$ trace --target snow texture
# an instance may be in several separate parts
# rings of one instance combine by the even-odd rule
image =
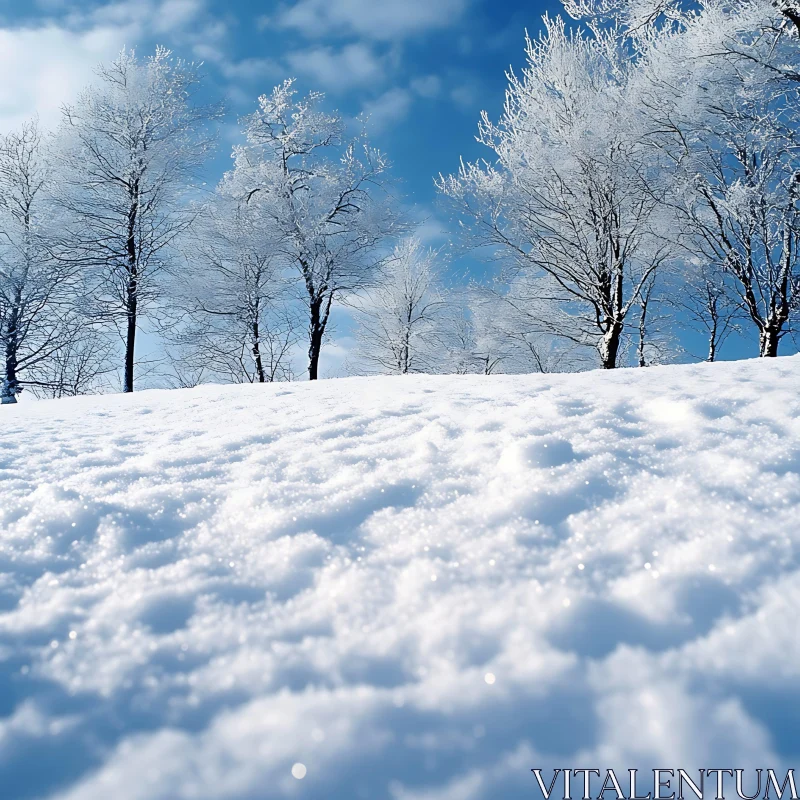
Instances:
[[[306,384],[201,388],[20,404],[0,416],[0,791],[5,799],[198,800],[297,798],[336,800],[486,800],[536,797],[532,768],[794,767],[800,754],[800,643],[796,618],[800,604],[800,357],[763,361],[556,376],[360,378]]]

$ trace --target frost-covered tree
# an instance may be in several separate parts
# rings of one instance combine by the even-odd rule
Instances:
[[[174,58],[169,51],[159,47],[153,56],[140,60],[133,51],[124,50],[114,62],[97,70],[97,82],[85,89],[74,103],[64,108],[60,137],[63,201],[69,216],[58,258],[87,267],[94,310],[117,327],[124,343],[124,391],[133,392],[136,338],[141,316],[151,310],[160,296],[162,275],[170,266],[171,248],[196,216],[186,202],[194,175],[207,158],[213,139],[207,126],[215,111],[192,102],[200,80],[199,67]]]
[[[672,363],[682,354],[683,350],[679,345],[676,334],[677,327],[674,312],[675,306],[667,302],[667,298],[655,275],[641,290],[637,306],[638,318],[635,336],[635,346],[636,366],[643,367]]]
[[[748,109],[743,100],[738,112],[720,121],[715,133],[726,138],[732,146],[730,154],[707,146],[702,154],[709,167],[696,181],[695,190],[685,209],[697,234],[696,240],[703,254],[735,278],[734,284],[740,305],[758,331],[760,356],[777,356],[780,339],[784,337],[797,310],[800,287],[800,214],[797,209],[800,196],[800,151],[794,141],[796,128],[775,116],[763,115],[764,106]]]
[[[619,27],[619,31],[632,37],[639,41],[646,41],[652,33],[653,28],[682,22],[685,18],[698,5],[690,0],[563,0],[564,9],[573,19],[585,21],[592,25],[611,23]]]
[[[620,26],[621,30],[640,40],[645,41],[652,36],[655,28],[666,27],[679,29],[709,9],[722,9],[742,14],[758,14],[765,23],[758,30],[759,35],[767,28],[774,30],[789,27],[796,33],[800,33],[800,3],[796,0],[699,0],[563,0],[565,11],[575,19],[586,21],[590,24],[609,23]]]
[[[495,373],[518,374],[559,372],[591,367],[594,362],[583,341],[571,338],[572,320],[559,306],[542,297],[542,290],[536,279],[522,274],[506,285],[500,277],[495,285],[473,288],[470,294],[469,307],[475,333],[475,351],[485,374]]]
[[[774,357],[795,316],[800,275],[797,253],[800,174],[797,145],[800,54],[797,3],[781,0],[697,0],[566,0],[565,7],[573,17],[587,20],[595,31],[609,26],[621,42],[626,42],[635,67],[633,96],[646,119],[644,141],[676,165],[674,185],[662,204],[674,215],[673,244],[689,265],[698,265],[694,275],[689,268],[679,304],[709,331],[709,358],[715,358],[720,339],[730,331],[731,314],[725,303],[732,289],[740,311],[758,333],[760,355]]]
[[[385,255],[383,244],[398,228],[391,198],[387,192],[388,166],[385,156],[370,146],[364,135],[346,141],[344,121],[338,113],[324,113],[320,108],[324,95],[315,92],[300,100],[290,79],[259,99],[259,109],[241,122],[248,142],[234,149],[235,168],[224,177],[225,193],[255,208],[266,226],[274,232],[277,250],[299,279],[301,296],[308,312],[308,373],[311,380],[318,378],[320,354],[334,304],[351,296],[372,284]]]
[[[570,315],[572,339],[594,347],[603,368],[617,367],[626,321],[643,287],[670,253],[658,229],[664,167],[641,143],[639,115],[628,93],[631,64],[614,31],[598,28],[593,34],[569,33],[561,19],[545,19],[546,31],[538,41],[527,40],[527,66],[520,77],[511,74],[504,114],[496,125],[484,113],[478,139],[493,151],[495,163],[463,164],[457,175],[439,179],[439,189],[456,203],[477,244],[495,246],[511,260],[519,275],[537,279],[544,297]]]
[[[445,371],[461,374],[521,374],[569,371],[588,364],[588,360],[567,341],[553,334],[551,325],[536,310],[547,312],[552,310],[527,297],[515,296],[516,287],[510,287],[499,284],[495,286],[473,285],[464,290],[450,292],[441,319],[441,337],[447,357]]]
[[[204,211],[186,254],[189,267],[181,274],[180,292],[186,317],[171,338],[176,352],[176,369],[182,374],[220,378],[239,383],[261,383],[290,379],[292,375],[290,359],[292,347],[297,343],[300,322],[291,306],[284,269],[272,230],[264,226],[256,205],[244,204],[219,192]]]
[[[448,363],[452,374],[491,374],[495,372],[502,358],[502,352],[495,352],[493,345],[490,349],[482,340],[482,334],[467,301],[452,303],[448,308],[446,347]]]
[[[70,324],[59,338],[59,345],[48,358],[43,360],[37,367],[34,380],[30,384],[33,394],[42,397],[57,398],[74,396],[108,390],[113,385],[110,377],[116,373],[114,343],[79,311],[70,316]]]
[[[0,382],[0,397],[3,404],[14,403],[24,385],[34,388],[57,387],[54,376],[49,372],[48,362],[58,357],[62,359],[81,333],[81,324],[74,307],[75,270],[53,258],[49,246],[56,212],[52,194],[52,170],[37,123],[33,121],[23,125],[19,131],[0,137],[0,352],[3,370]]]
[[[441,252],[425,247],[417,237],[408,237],[399,242],[392,254],[385,262],[376,285],[353,305],[358,328],[356,334],[357,343],[356,360],[360,368],[380,374],[405,374],[423,372],[448,371],[442,340],[446,301],[441,278]]]
[[[717,361],[720,349],[731,334],[739,331],[739,323],[741,312],[729,277],[721,269],[702,263],[694,263],[690,261],[680,275],[681,283],[675,287],[668,299],[669,304],[674,307],[686,325],[704,336],[707,342],[707,348],[702,357],[709,362]]]
[[[683,232],[691,263],[699,263],[705,275],[723,276],[735,295],[739,307],[758,334],[760,356],[774,356],[797,311],[800,282],[800,212],[800,150],[797,135],[800,125],[800,85],[785,75],[800,71],[800,49],[791,34],[779,26],[781,14],[774,6],[755,2],[734,6],[709,1],[676,32],[665,31],[655,39],[643,63],[643,74],[651,89],[642,93],[653,126],[652,142],[680,165],[669,203]],[[696,281],[688,281],[687,290],[697,290]],[[714,301],[706,291],[704,303]]]

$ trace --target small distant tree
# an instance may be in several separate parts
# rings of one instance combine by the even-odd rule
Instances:
[[[30,385],[32,392],[39,397],[61,398],[108,390],[113,385],[112,376],[116,374],[114,344],[106,335],[78,312],[73,318],[73,325],[64,330],[63,336],[59,337],[60,345],[47,359],[41,362]]]
[[[177,352],[173,361],[181,376],[192,375],[191,382],[215,376],[238,383],[261,383],[292,379],[291,352],[299,337],[300,321],[290,302],[289,285],[271,228],[264,228],[256,206],[239,202],[218,192],[203,214],[186,254],[189,265],[181,277],[179,293],[185,313],[184,322],[170,338]]]
[[[69,214],[57,254],[61,260],[82,265],[89,272],[91,297],[97,317],[116,325],[124,342],[124,392],[134,391],[135,345],[141,316],[152,309],[161,296],[161,277],[171,266],[172,246],[193,222],[196,213],[186,202],[193,178],[206,158],[214,139],[207,126],[217,111],[191,102],[200,82],[199,67],[174,58],[168,50],[158,47],[154,55],[141,61],[132,50],[124,50],[114,62],[97,70],[97,81],[82,92],[74,103],[65,107],[60,132],[60,160],[62,167],[63,206]]]
[[[731,278],[720,269],[707,264],[690,262],[681,276],[681,285],[677,286],[669,298],[669,303],[681,316],[689,328],[698,332],[706,338],[707,348],[702,358],[711,363],[717,360],[721,348],[732,333],[739,332],[742,313],[731,286]]]
[[[402,374],[448,370],[442,341],[444,313],[446,302],[441,280],[441,251],[425,248],[419,239],[410,236],[400,242],[384,265],[376,284],[354,307],[358,328],[356,335],[358,345],[355,359],[369,371],[384,374]]]
[[[663,289],[654,278],[643,287],[639,295],[638,309],[638,322],[635,334],[635,350],[636,366],[643,367],[673,363],[683,354],[675,332],[677,327],[674,315],[675,305],[668,302]],[[685,294],[686,287],[682,287],[681,296]]]
[[[540,289],[537,282],[519,278],[504,286],[501,278],[495,285],[472,288],[468,304],[473,324],[476,353],[484,374],[500,373],[520,374],[570,371],[593,365],[593,348],[587,347],[583,337],[572,335],[572,319],[557,305],[552,303],[551,298],[538,296]]]
[[[385,241],[400,231],[393,200],[388,192],[388,164],[386,158],[370,145],[365,135],[347,141],[342,116],[320,110],[323,94],[313,93],[299,100],[291,79],[259,99],[259,110],[241,122],[248,144],[234,148],[235,168],[224,177],[224,192],[257,210],[265,227],[275,232],[276,249],[299,279],[301,297],[307,309],[309,379],[318,379],[320,355],[334,305],[373,285],[385,256]]]
[[[447,358],[451,373],[460,375],[471,374],[492,374],[496,365],[494,354],[486,356],[481,353],[478,343],[478,335],[474,318],[466,301],[450,303],[447,310],[447,334],[445,338]]]

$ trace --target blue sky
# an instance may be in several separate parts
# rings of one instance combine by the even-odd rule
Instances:
[[[237,116],[254,109],[256,97],[286,77],[297,77],[301,88],[325,91],[330,105],[353,117],[364,111],[371,116],[372,139],[389,154],[410,201],[428,206],[436,199],[431,179],[440,171],[455,170],[460,154],[472,158],[481,153],[474,139],[479,112],[485,107],[496,117],[502,105],[506,67],[521,64],[525,28],[537,30],[542,12],[558,4],[525,0],[287,0],[281,3],[246,0],[35,0],[0,0],[0,69],[19,80],[17,87],[0,87],[0,128],[6,129],[37,110],[46,123],[56,119],[58,106],[91,77],[91,66],[114,55],[123,44],[147,51],[157,43],[166,45],[184,58],[204,60],[211,89],[226,98],[232,127]],[[211,179],[226,167],[234,130],[224,131],[220,159],[211,167]]]
[[[7,130],[37,112],[45,126],[57,122],[60,107],[90,80],[96,63],[109,60],[125,45],[148,53],[157,43],[170,47],[179,57],[204,61],[210,94],[225,100],[229,116],[222,130],[218,157],[209,166],[207,180],[212,186],[230,164],[230,150],[237,137],[236,118],[255,109],[256,97],[287,77],[296,77],[302,90],[324,90],[329,104],[353,119],[364,112],[369,115],[373,141],[390,156],[405,196],[425,222],[419,232],[433,245],[448,240],[448,222],[436,202],[433,176],[457,169],[460,155],[469,160],[488,154],[474,140],[481,109],[495,119],[501,111],[508,67],[522,66],[525,29],[537,33],[543,12],[557,13],[561,5],[555,0],[281,0],[270,2],[235,0],[0,0],[0,118],[0,130]],[[347,350],[348,320],[342,318],[338,342],[327,350],[328,374],[337,374]],[[454,260],[453,273],[481,278],[489,269],[471,255]],[[722,356],[730,358],[756,355],[757,347],[752,335],[747,342],[730,342]],[[687,349],[701,354],[706,346],[699,338],[682,336]],[[787,337],[782,352],[795,348]]]
[[[537,31],[544,11],[558,11],[558,2],[517,0],[235,0],[0,0],[0,73],[10,78],[0,82],[0,130],[9,130],[37,112],[46,127],[58,122],[59,108],[91,80],[95,64],[113,58],[124,45],[145,53],[162,43],[182,58],[204,61],[210,95],[225,98],[229,118],[222,131],[218,157],[209,166],[208,183],[212,186],[230,164],[231,147],[237,139],[236,118],[255,109],[257,97],[288,77],[297,78],[300,89],[325,91],[328,104],[353,119],[367,113],[373,142],[389,155],[406,201],[415,207],[415,218],[426,220],[419,233],[434,246],[448,240],[447,223],[437,205],[433,176],[457,169],[459,156],[472,159],[485,154],[474,139],[480,111],[485,108],[496,118],[502,107],[507,67],[522,64],[525,29]],[[339,374],[349,344],[347,315],[338,315],[337,343],[326,348],[327,374]],[[466,256],[453,261],[453,275],[480,277],[485,270],[479,260]]]

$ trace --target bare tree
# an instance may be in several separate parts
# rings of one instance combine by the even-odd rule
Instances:
[[[112,64],[97,69],[97,83],[85,89],[74,104],[65,108],[60,133],[61,160],[63,165],[64,204],[70,216],[57,254],[61,260],[80,264],[90,270],[92,298],[96,311],[118,328],[124,343],[124,392],[134,391],[135,345],[140,316],[147,313],[159,297],[161,275],[170,267],[170,248],[191,223],[196,213],[185,202],[193,177],[206,158],[213,140],[207,124],[217,111],[193,104],[192,97],[200,82],[198,66],[174,59],[168,49],[158,48],[153,56],[140,61],[133,51],[124,50]]]
[[[295,376],[292,363],[293,350],[298,341],[296,320],[288,311],[284,317],[273,313],[267,326],[262,321],[258,337],[258,353],[254,356],[251,335],[252,330],[236,324],[237,317],[208,313],[203,320],[196,313],[189,324],[172,337],[167,349],[170,361],[169,384],[184,387],[194,386],[208,381],[221,380],[236,383],[267,383],[293,380]]]
[[[782,152],[773,149],[774,139],[754,141],[751,133],[760,138],[765,126],[764,120],[753,118],[743,125],[731,159],[721,153],[707,150],[705,155],[711,167],[707,176],[698,181],[696,198],[686,207],[695,228],[703,254],[734,277],[739,304],[759,333],[759,354],[763,357],[775,357],[800,299],[800,216],[797,205],[800,194],[800,152],[793,146],[777,145]],[[794,134],[788,130],[784,133],[793,141]]]
[[[272,93],[259,98],[259,111],[242,121],[248,144],[234,149],[235,167],[224,179],[226,193],[259,210],[264,226],[276,231],[277,246],[287,264],[296,271],[301,283],[301,295],[308,311],[309,361],[309,379],[318,379],[320,355],[333,304],[371,285],[385,256],[384,242],[400,230],[387,189],[387,161],[363,136],[345,143],[343,119],[336,113],[326,114],[318,108],[324,96],[316,92],[299,101],[291,79],[274,89]]]
[[[733,3],[723,3],[718,0],[562,0],[566,12],[575,19],[586,21],[590,24],[618,24],[626,34],[642,42],[648,42],[659,27],[666,26],[675,29],[692,22],[700,12],[719,8],[731,9],[750,16],[759,15],[764,24],[750,29],[760,34],[769,29],[775,30],[791,28],[796,34],[800,34],[800,4],[795,0],[737,0]]]
[[[653,88],[645,97],[654,132],[648,138],[680,165],[668,204],[674,212],[691,262],[702,264],[707,276],[723,277],[745,319],[749,320],[759,337],[759,353],[763,358],[776,356],[781,339],[789,332],[800,302],[800,150],[797,82],[785,80],[786,72],[800,67],[800,48],[786,46],[787,33],[775,27],[782,17],[774,6],[754,1],[735,6],[704,2],[702,12],[686,17],[679,35],[665,33],[653,42],[653,53],[644,63],[643,77]],[[701,303],[716,314],[714,295],[723,287],[702,286],[691,280],[686,289],[701,292]],[[716,344],[712,339],[710,350],[716,356]],[[763,33],[761,23],[773,27]],[[717,326],[718,319],[711,317],[712,326]]]
[[[441,282],[441,251],[425,248],[417,237],[407,237],[400,242],[384,265],[378,284],[354,304],[355,315],[358,323],[356,361],[366,367],[367,371],[382,374],[406,374],[418,372],[436,372],[446,367],[442,342],[445,301],[444,291]]]
[[[0,137],[0,346],[2,350],[3,368],[0,395],[3,404],[14,403],[23,386],[42,386],[51,360],[63,357],[66,350],[79,334],[80,328],[74,305],[75,269],[52,258],[48,245],[55,213],[50,192],[52,188],[52,172],[37,123],[33,121],[22,126],[20,131]]]
[[[463,375],[468,374],[493,374],[503,354],[497,354],[479,346],[478,341],[479,337],[474,318],[466,301],[461,303],[451,303],[448,307],[448,336],[446,337],[447,361],[453,374]]]
[[[64,328],[59,339],[59,345],[48,358],[42,361],[29,383],[32,393],[40,397],[61,398],[108,390],[112,385],[111,376],[116,374],[113,342],[100,330],[79,313],[72,316],[70,326]]]
[[[290,301],[290,285],[273,227],[264,226],[257,205],[238,201],[219,190],[204,211],[191,245],[186,248],[187,267],[180,276],[180,295],[185,312],[184,322],[171,337],[179,359],[192,369],[192,374],[219,377],[236,382],[271,382],[293,378],[290,356],[299,339],[300,321]]]
[[[637,367],[644,367],[672,363],[684,352],[679,345],[675,334],[676,322],[674,315],[675,305],[668,302],[664,292],[655,276],[640,291],[638,305],[638,321],[635,352]],[[685,287],[682,287],[681,296],[685,294]]]
[[[469,293],[468,305],[474,333],[474,349],[483,374],[503,373],[518,374],[563,372],[593,366],[593,349],[571,335],[571,319],[559,306],[542,299],[537,280],[524,275],[505,284],[501,275],[493,285],[480,287],[474,286]]]
[[[698,264],[690,262],[679,278],[681,282],[669,293],[668,302],[685,322],[687,326],[703,335],[707,342],[706,353],[698,357],[710,362],[716,361],[721,348],[731,334],[739,332],[740,326],[741,310],[736,300],[735,293],[730,285],[731,279],[721,269],[702,263]]]
[[[669,247],[658,234],[661,165],[641,145],[639,120],[628,93],[630,66],[612,31],[598,29],[593,35],[568,33],[562,19],[546,20],[547,30],[541,39],[527,44],[527,66],[520,78],[511,74],[504,115],[497,126],[484,114],[478,139],[495,153],[496,163],[463,164],[458,175],[439,179],[439,189],[456,203],[477,245],[495,246],[513,262],[519,275],[542,278],[540,298],[560,307],[571,316],[573,340],[594,346],[605,369],[617,367],[626,320],[648,280],[669,257]]]

